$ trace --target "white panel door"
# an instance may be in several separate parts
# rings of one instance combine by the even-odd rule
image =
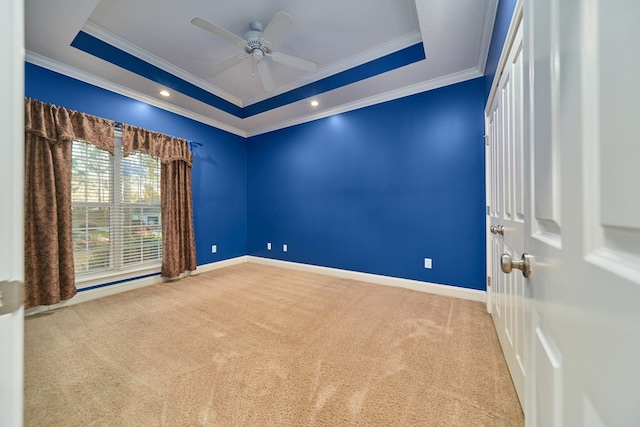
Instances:
[[[9,0],[0,2],[0,36],[3,46],[0,50],[0,126],[3,136],[0,145],[0,182],[2,186],[0,193],[0,282],[5,282],[1,285],[0,306],[0,425],[10,427],[21,426],[23,421],[23,321],[24,313],[21,305],[15,312],[9,303],[11,290],[22,286],[23,273],[23,198],[24,124],[24,92],[23,69],[24,65],[23,38],[23,0]]]
[[[498,336],[520,401],[524,406],[527,330],[525,326],[526,314],[526,291],[525,278],[521,275],[506,275],[502,273],[499,261],[502,254],[508,254],[516,260],[522,256],[524,246],[526,214],[525,207],[524,141],[523,132],[523,89],[524,69],[522,29],[518,19],[513,25],[517,25],[514,38],[510,41],[504,66],[497,74],[499,81],[492,94],[486,117],[486,131],[488,139],[488,175],[487,179],[488,211],[490,231],[488,235],[488,273],[493,281],[489,289],[489,311],[492,315]]]
[[[640,118],[640,50],[637,45],[640,38],[640,2],[619,0],[524,0],[525,132],[526,172],[530,178],[525,236],[525,250],[533,256],[532,275],[528,282],[531,312],[531,346],[526,368],[525,418],[529,426],[628,426],[640,424],[640,140],[636,124]],[[515,270],[510,276],[521,274]]]

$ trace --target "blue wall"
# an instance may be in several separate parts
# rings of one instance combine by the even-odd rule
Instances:
[[[470,81],[250,138],[248,146],[248,252],[252,255],[485,290],[485,215],[483,117],[484,99],[484,78]],[[424,257],[433,258],[433,270],[424,269]],[[271,252],[266,249],[266,242],[274,244]],[[282,251],[282,244],[288,244],[288,253]]]
[[[485,98],[488,98],[492,83],[497,67],[504,43],[515,8],[517,0],[499,0],[498,9],[496,15],[492,37],[485,70]]]
[[[484,79],[478,79],[254,137],[247,140],[189,119],[26,63],[26,96],[91,114],[200,142],[203,146],[195,148],[193,172],[194,215],[198,265],[247,254],[477,289],[485,287],[483,110],[484,104]],[[433,258],[433,270],[423,269],[424,257]],[[218,244],[218,254],[211,254],[211,244]],[[273,251],[266,251],[266,242],[273,243]],[[286,242],[290,252],[281,251]]]
[[[246,140],[242,138],[201,123],[99,88],[28,63],[25,66],[25,96],[79,111],[198,142],[204,145],[194,148],[194,159],[192,171],[193,183],[194,223],[196,241],[197,261],[199,265],[247,254],[246,243]],[[217,244],[218,251],[215,255],[211,253],[211,244]]]

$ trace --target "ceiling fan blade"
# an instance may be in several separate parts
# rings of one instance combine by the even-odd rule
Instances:
[[[274,44],[277,40],[287,29],[291,24],[293,22],[293,18],[285,12],[281,10],[278,10],[263,32],[260,37],[272,44]]]
[[[247,43],[244,39],[230,32],[223,28],[216,25],[210,23],[200,18],[196,17],[190,22],[194,25],[200,28],[210,32],[226,39],[232,42],[240,45],[244,47]]]
[[[249,57],[247,55],[239,55],[226,60],[207,71],[212,77],[242,62]]]
[[[272,77],[269,67],[266,61],[259,61],[256,66],[265,91],[269,92],[274,90],[275,86]]]
[[[304,71],[311,72],[316,70],[318,66],[316,62],[286,54],[279,52],[273,52],[271,55],[272,59],[277,62],[300,69]]]

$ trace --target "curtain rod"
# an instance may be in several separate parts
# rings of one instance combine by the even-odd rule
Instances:
[[[195,141],[187,141],[192,152],[194,147],[199,147],[203,146],[203,144]],[[115,130],[122,131],[123,123],[121,122],[114,122]]]

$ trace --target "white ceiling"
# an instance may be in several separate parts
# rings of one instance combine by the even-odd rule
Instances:
[[[483,75],[498,0],[261,0],[179,0],[25,0],[26,61],[166,109],[245,137],[458,82]],[[423,42],[426,59],[311,96],[242,119],[173,89],[170,99],[159,96],[160,84],[71,46],[74,39],[81,31],[97,38],[207,92],[243,108],[329,77],[418,43]],[[216,65],[242,51],[230,41],[191,25],[193,17],[200,17],[239,36],[247,32],[250,20],[261,20],[265,27],[278,10],[286,11],[294,20],[275,46],[275,50],[315,61],[320,65],[315,72],[308,73],[269,61],[276,88],[271,92],[265,92],[257,75],[251,75],[251,61],[246,61],[213,77],[209,71]],[[318,99],[320,105],[314,108],[309,105],[310,98]]]

